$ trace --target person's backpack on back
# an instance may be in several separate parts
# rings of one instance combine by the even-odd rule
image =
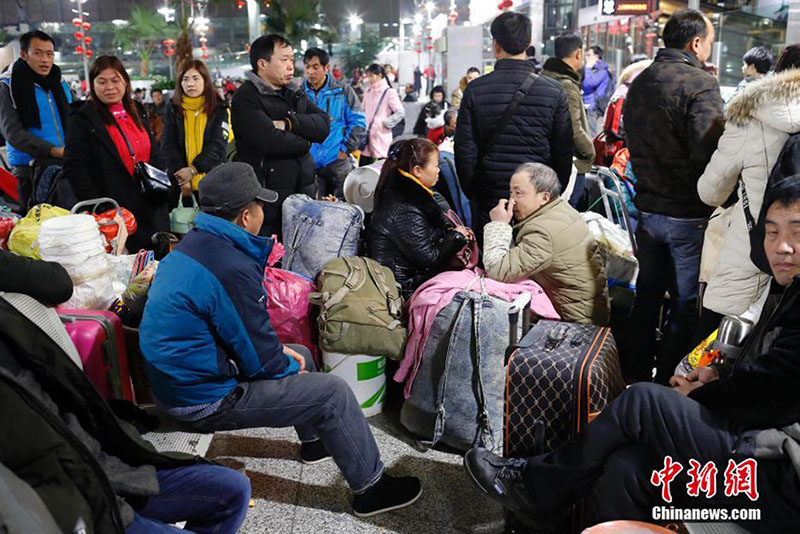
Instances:
[[[625,139],[625,135],[623,125],[622,114],[625,98],[621,96],[610,102],[606,111],[603,131],[605,134],[607,139],[612,141],[623,140]]]
[[[403,301],[399,286],[391,270],[368,258],[352,256],[345,256],[331,261],[324,266],[317,279],[318,292],[309,294],[309,301],[319,306],[319,345],[324,351],[348,354],[361,354],[399,359],[403,356],[403,350],[408,332],[402,323]]]

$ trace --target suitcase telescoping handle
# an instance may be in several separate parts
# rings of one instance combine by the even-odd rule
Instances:
[[[522,317],[522,332],[523,336],[527,333],[530,328],[532,319],[532,314],[530,310],[531,294],[526,292],[519,295],[512,303],[508,310],[509,322],[509,343],[506,350],[505,359],[506,365],[512,353],[516,350],[519,339],[518,335],[520,316]]]

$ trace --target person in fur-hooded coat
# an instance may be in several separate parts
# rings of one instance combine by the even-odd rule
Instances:
[[[726,126],[717,148],[698,183],[698,193],[703,202],[714,207],[723,205],[735,190],[739,190],[739,200],[730,208],[729,223],[724,230],[716,264],[713,268],[703,300],[703,307],[722,315],[741,315],[756,301],[768,284],[770,277],[758,269],[750,260],[750,241],[741,199],[740,176],[744,183],[754,219],[758,219],[769,175],[785,143],[791,134],[800,131],[800,68],[790,68],[750,84],[742,90],[730,101],[726,110]],[[706,247],[702,254],[715,254]]]

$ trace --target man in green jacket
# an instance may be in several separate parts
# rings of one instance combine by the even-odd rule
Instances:
[[[490,213],[491,222],[484,227],[484,263],[487,275],[494,280],[510,283],[530,278],[542,286],[563,321],[606,326],[609,320],[608,290],[603,259],[593,236],[578,212],[560,198],[560,185],[555,171],[540,163],[525,163],[518,168],[511,178],[509,200],[502,199]],[[512,217],[517,222],[511,226]]]
[[[559,82],[564,89],[567,96],[572,123],[574,152],[575,158],[574,162],[578,175],[569,203],[575,207],[583,193],[584,187],[584,173],[589,172],[595,157],[595,151],[592,138],[589,132],[587,115],[584,107],[581,90],[581,76],[579,72],[583,64],[583,41],[580,34],[566,32],[555,38],[555,57],[549,58],[544,65],[542,74]]]

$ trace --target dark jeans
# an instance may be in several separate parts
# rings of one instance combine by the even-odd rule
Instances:
[[[316,178],[317,196],[320,198],[329,195],[334,195],[340,200],[344,200],[344,194],[343,190],[344,182],[347,176],[353,169],[352,162],[349,157],[342,160],[338,160],[316,171]]]
[[[23,214],[27,212],[29,202],[33,194],[33,167],[29,166],[12,166],[12,174],[18,179],[18,189],[20,210]]]
[[[665,291],[669,291],[670,305],[664,336],[656,356],[656,382],[667,384],[678,362],[691,350],[697,321],[698,282],[700,259],[707,219],[701,218],[683,219],[640,211],[636,234],[638,245],[639,272],[636,285],[636,297],[627,328],[628,337],[622,359],[623,373],[628,383],[651,379],[655,346],[655,335]]]
[[[800,520],[800,482],[789,460],[759,460],[757,466],[758,501],[752,502],[744,495],[725,497],[724,474],[729,458],[739,462],[754,455],[756,430],[743,431],[698,403],[670,388],[650,383],[638,383],[628,388],[574,439],[553,452],[530,458],[525,468],[526,485],[542,508],[552,512],[559,511],[592,493],[598,522],[621,519],[651,521],[652,506],[671,506],[662,500],[661,489],[650,482],[652,471],[663,469],[666,455],[683,465],[683,470],[671,484],[672,505],[678,507],[761,508],[761,520],[757,526],[760,532],[785,532],[785,525],[797,525]],[[708,500],[703,492],[699,497],[688,497],[687,490],[689,459],[695,459],[702,465],[714,460],[717,469],[717,495]],[[747,528],[755,530],[756,523],[747,523]]]
[[[133,522],[126,530],[126,534],[195,533],[215,533],[226,534],[236,532],[245,519],[248,510],[250,497],[250,484],[248,478],[236,470],[214,465],[196,465],[180,468],[161,470],[157,472],[160,491],[157,495],[150,497],[143,508],[136,511]],[[183,530],[168,524],[186,521],[186,528]]]
[[[580,210],[580,204],[582,199],[584,195],[585,187],[585,174],[579,172],[576,176],[575,184],[571,195],[567,202],[576,210]]]
[[[232,430],[245,428],[294,426],[301,442],[309,442],[319,438],[338,466],[354,493],[361,493],[373,485],[382,476],[384,467],[372,432],[349,385],[340,377],[324,373],[313,372],[315,368],[309,351],[303,347],[295,345],[287,345],[306,357],[306,366],[310,372],[273,380],[258,380],[240,383],[223,401],[216,413],[189,424],[204,432]]]

